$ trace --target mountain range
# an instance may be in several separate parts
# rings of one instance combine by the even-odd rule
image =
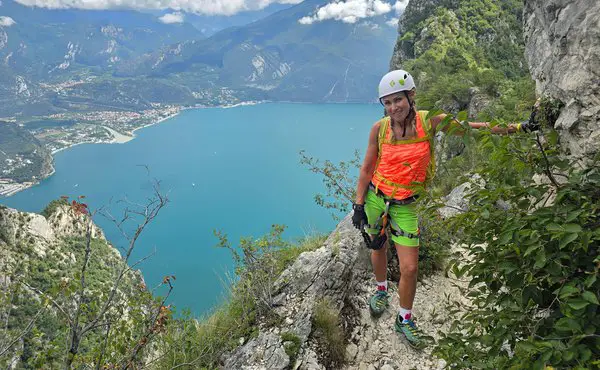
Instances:
[[[203,16],[187,17],[183,23],[162,24],[157,15],[130,10],[95,11],[70,9],[56,10],[28,7],[10,0],[0,4],[0,16],[5,20],[0,27],[0,117],[30,117],[70,111],[141,110],[164,104],[183,105],[216,105],[258,100],[320,102],[356,102],[373,101],[374,88],[380,75],[387,71],[391,47],[395,43],[396,31],[386,23],[384,15],[352,24],[329,20],[306,25],[298,22],[300,18],[311,15],[328,0],[307,0],[295,6],[278,6],[266,12],[267,16],[251,23],[222,30],[208,37],[200,29]]]

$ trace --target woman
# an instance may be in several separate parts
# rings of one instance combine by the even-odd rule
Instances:
[[[419,234],[415,203],[416,197],[416,188],[425,183],[428,173],[432,171],[432,138],[446,115],[441,114],[426,120],[427,112],[416,110],[414,103],[416,88],[412,76],[404,70],[396,70],[388,73],[382,78],[379,87],[379,98],[386,110],[386,117],[374,124],[370,132],[368,146],[358,181],[352,221],[355,227],[371,235],[371,259],[377,283],[377,291],[370,300],[370,310],[373,316],[379,317],[388,306],[389,300],[387,281],[387,250],[386,231],[390,234],[398,256],[401,277],[398,286],[400,308],[395,323],[395,330],[404,335],[410,344],[417,347],[425,345],[411,316],[416,289],[418,264]],[[519,124],[512,124],[507,127],[494,127],[491,132],[500,133],[511,133],[516,131],[537,128],[532,124],[527,122]],[[473,128],[487,127],[488,123],[468,123]]]

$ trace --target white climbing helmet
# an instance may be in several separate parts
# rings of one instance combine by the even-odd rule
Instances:
[[[413,78],[407,71],[403,70],[395,70],[386,74],[380,81],[378,91],[379,95],[379,99],[392,94],[403,91],[409,91],[416,88]]]

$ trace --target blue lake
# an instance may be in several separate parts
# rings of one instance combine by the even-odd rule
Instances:
[[[212,230],[222,230],[235,245],[241,236],[260,236],[269,231],[272,224],[288,225],[284,237],[291,240],[317,232],[329,232],[336,226],[329,211],[314,204],[314,194],[325,191],[322,179],[300,164],[299,150],[304,150],[311,156],[336,162],[351,159],[356,148],[364,153],[370,128],[382,113],[382,106],[363,104],[261,104],[252,106],[187,110],[174,118],[136,132],[136,139],[125,144],[85,144],[57,153],[55,157],[56,173],[38,185],[8,198],[0,199],[0,203],[25,211],[39,212],[52,200],[64,195],[72,197],[86,195],[86,201],[92,209],[111,204],[107,209],[119,210],[115,202],[120,199],[142,202],[152,194],[151,177],[160,180],[162,190],[168,193],[170,202],[142,234],[132,262],[154,252],[152,257],[139,266],[149,287],[158,285],[164,275],[176,275],[175,289],[170,301],[179,309],[188,308],[197,315],[207,313],[225,298],[225,274],[232,271],[232,258],[227,250],[215,248],[217,241]],[[111,222],[100,217],[95,220],[114,244],[122,245],[124,240]]]

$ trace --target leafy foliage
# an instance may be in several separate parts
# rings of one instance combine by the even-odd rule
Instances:
[[[17,365],[27,368],[87,368],[91,366],[123,369],[137,367],[144,361],[147,346],[158,334],[162,333],[171,317],[171,308],[164,304],[166,299],[154,295],[147,289],[140,275],[127,264],[137,237],[168,201],[155,188],[156,194],[142,210],[125,208],[123,220],[117,225],[121,231],[126,220],[136,220],[131,215],[137,215],[141,220],[123,256],[103,238],[92,238],[93,231],[92,214],[85,203],[81,202],[83,195],[69,203],[66,196],[46,207],[46,217],[50,216],[58,207],[62,207],[69,223],[83,227],[82,235],[64,236],[55,241],[41,241],[27,231],[26,223],[31,221],[29,214],[0,214],[3,219],[2,226],[15,230],[15,236],[9,238],[1,252],[6,255],[0,264],[0,273],[11,278],[3,281],[3,288],[0,292],[0,315],[4,324],[0,329],[0,365],[10,368],[17,358]],[[171,282],[176,277],[168,276],[160,284],[168,286],[167,298],[173,287]]]
[[[219,239],[219,247],[223,247],[229,249],[233,257],[236,264],[235,273],[239,278],[236,288],[246,296],[249,302],[253,303],[248,305],[251,310],[258,309],[259,314],[267,313],[272,308],[273,300],[273,284],[278,277],[278,262],[275,252],[289,246],[287,242],[283,240],[281,235],[286,227],[282,225],[273,225],[269,234],[257,240],[250,238],[241,238],[239,247],[241,253],[229,243],[227,236],[219,232],[214,233]]]
[[[289,356],[291,365],[294,363],[300,349],[301,343],[301,339],[296,335],[290,332],[284,332],[281,336],[284,346],[286,354]]]
[[[319,174],[323,176],[323,180],[326,190],[326,195],[320,194],[316,194],[314,199],[317,204],[327,209],[332,210],[332,215],[334,219],[339,220],[339,214],[348,212],[355,197],[355,185],[358,177],[350,175],[350,170],[354,170],[360,168],[361,162],[359,151],[355,150],[353,158],[349,161],[342,161],[336,164],[326,159],[322,164],[318,159],[307,156],[304,150],[300,152],[301,159],[300,163],[307,166],[311,172]]]
[[[10,312],[2,310],[7,320],[7,326],[0,331],[5,338],[11,338],[24,331],[36,314],[42,310],[43,314],[35,319],[33,329],[23,337],[23,345],[20,356],[22,362],[34,368],[62,366],[68,323],[61,313],[53,311],[50,300],[72,308],[79,280],[79,266],[77,262],[83,259],[85,241],[81,238],[67,238],[43,259],[36,256],[33,245],[21,241],[14,245],[8,245],[15,263],[3,266],[3,270],[7,269],[13,282],[7,290],[2,292],[0,299],[4,308],[14,307]],[[124,343],[131,343],[133,335],[136,331],[131,324],[142,317],[146,301],[151,298],[145,289],[139,289],[136,282],[140,278],[132,274],[125,279],[122,288],[122,299],[110,313],[109,317],[115,320],[114,327],[122,330],[115,330],[110,337],[109,348],[128,348]],[[88,289],[96,294],[96,298],[103,299],[113,277],[113,269],[119,265],[120,259],[111,246],[102,240],[93,239],[91,246],[95,253],[89,264],[87,275],[90,283]],[[104,334],[100,331],[93,331],[83,344],[84,350],[77,364],[93,363],[99,353],[93,349],[99,348]],[[99,303],[93,299],[86,303],[85,316],[90,316],[99,309]],[[118,319],[126,310],[131,320]],[[0,364],[9,359],[0,357]]]
[[[533,85],[524,60],[524,44],[522,32],[522,2],[515,0],[500,2],[492,0],[471,0],[459,1],[445,0],[419,7],[417,2],[408,6],[401,20],[403,35],[399,39],[400,48],[408,59],[402,61],[401,67],[412,72],[416,78],[418,87],[417,102],[421,109],[441,108],[454,113],[471,108],[473,117],[486,120],[500,116],[507,120],[521,120],[517,113],[522,111],[523,106],[530,106],[535,99]],[[485,95],[487,100],[474,110],[471,104],[475,93]]]
[[[61,199],[56,199],[51,201],[42,211],[41,214],[47,219],[59,208],[63,206],[68,206],[69,204],[66,198],[59,198]]]
[[[600,353],[600,321],[598,313],[600,284],[597,280],[600,264],[599,250],[600,242],[600,173],[598,166],[582,169],[559,154],[557,132],[549,131],[544,134],[507,136],[503,137],[484,132],[477,134],[481,148],[488,156],[477,165],[477,173],[481,175],[485,185],[473,188],[468,211],[451,220],[448,225],[466,246],[467,256],[457,255],[451,262],[451,270],[457,275],[472,278],[466,293],[473,303],[469,311],[453,322],[453,330],[441,340],[436,350],[453,368],[543,368],[550,366],[564,368],[583,368],[597,366]],[[548,104],[541,111],[552,112],[553,106]],[[450,318],[459,311],[451,310]]]

